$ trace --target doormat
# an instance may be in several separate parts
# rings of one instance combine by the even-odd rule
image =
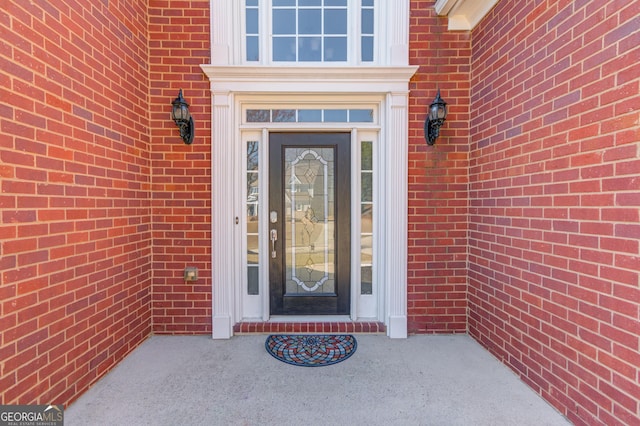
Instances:
[[[357,341],[353,335],[270,335],[266,340],[265,345],[267,352],[277,359],[288,364],[299,366],[314,367],[331,365],[345,360],[351,356],[356,350],[357,346]]]

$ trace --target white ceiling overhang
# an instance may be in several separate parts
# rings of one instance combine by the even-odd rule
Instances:
[[[499,0],[437,0],[435,6],[436,13],[441,16],[448,16],[449,19],[448,30],[472,30],[488,13]]]

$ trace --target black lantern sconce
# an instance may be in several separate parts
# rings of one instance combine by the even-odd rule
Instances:
[[[172,109],[171,116],[175,123],[180,128],[180,135],[185,144],[191,144],[193,141],[195,129],[193,119],[188,109],[189,105],[183,97],[182,89],[180,89],[178,97],[172,101]]]
[[[424,124],[424,128],[425,138],[428,145],[434,145],[435,141],[439,135],[439,130],[446,118],[447,114],[447,103],[443,101],[440,95],[440,91],[439,88],[436,97],[430,106],[427,117]]]

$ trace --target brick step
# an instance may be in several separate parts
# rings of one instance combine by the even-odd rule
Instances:
[[[325,334],[334,333],[349,334],[353,333],[386,334],[386,327],[382,322],[370,322],[245,322],[239,323],[234,326],[234,334],[260,334],[305,333],[320,333]]]

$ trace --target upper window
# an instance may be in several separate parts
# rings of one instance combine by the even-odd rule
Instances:
[[[365,63],[374,61],[375,24],[374,19],[374,0],[245,0],[244,15],[244,57],[246,62],[277,63],[306,63],[310,62],[341,63]]]

